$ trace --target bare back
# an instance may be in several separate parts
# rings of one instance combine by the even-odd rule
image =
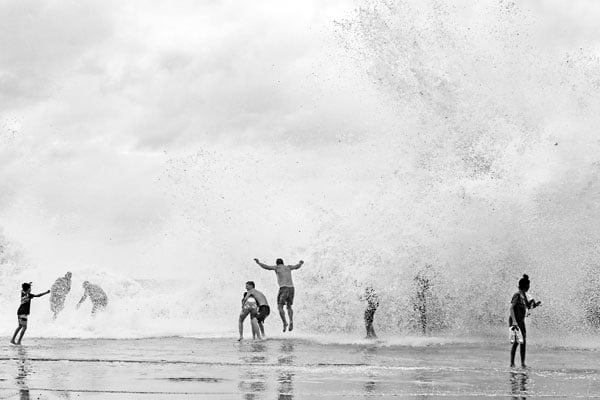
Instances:
[[[256,301],[259,306],[265,305],[269,305],[265,295],[261,292],[255,289],[250,289],[249,293]]]
[[[292,279],[291,266],[287,265],[280,264],[275,266],[275,270],[277,277],[279,287],[294,287]]]

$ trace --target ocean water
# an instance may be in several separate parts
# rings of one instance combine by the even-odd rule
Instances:
[[[411,344],[400,344],[383,341],[371,342],[364,340],[342,342],[340,338],[316,341],[291,337],[238,342],[233,338],[189,338],[172,337],[131,340],[31,339],[22,347],[4,345],[0,362],[0,395],[5,398],[38,399],[71,398],[94,399],[181,399],[185,398],[222,399],[365,399],[369,398],[446,399],[481,398],[511,399],[542,398],[600,398],[600,352],[596,350],[538,345],[534,343],[529,348],[527,369],[508,367],[509,345],[503,342],[473,338],[469,341],[431,339]]]

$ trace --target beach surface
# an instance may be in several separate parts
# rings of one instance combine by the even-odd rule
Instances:
[[[406,344],[360,341],[353,343],[339,343],[293,338],[273,338],[263,341],[246,340],[240,343],[233,338],[172,338],[115,340],[95,339],[41,339],[25,338],[23,346],[4,345],[0,362],[0,398],[43,399],[175,399],[193,398],[214,399],[356,399],[375,398],[454,399],[477,398],[519,399],[546,398],[600,398],[600,352],[596,349],[574,349],[529,345],[528,369],[508,368],[509,347],[506,343],[483,339],[467,343],[447,341]]]

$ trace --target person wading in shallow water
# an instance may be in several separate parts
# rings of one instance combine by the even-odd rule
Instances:
[[[241,304],[242,302],[242,308],[240,314],[238,323],[239,327],[239,337],[238,341],[243,341],[243,325],[244,321],[248,315],[250,315],[253,338],[254,339],[260,338],[260,331],[256,317],[258,313],[258,308],[257,303],[254,297],[245,298],[248,293],[247,291],[243,293]],[[248,290],[249,285],[250,281],[246,283],[246,290]]]
[[[541,305],[541,301],[535,302],[534,298],[528,301],[526,293],[530,287],[530,281],[528,275],[524,274],[518,283],[519,291],[514,294],[512,298],[510,308],[509,327],[512,329],[516,329],[520,330],[523,340],[523,341],[520,345],[521,366],[525,368],[526,346],[526,331],[525,318],[528,309]],[[519,346],[519,342],[515,340],[515,341],[512,345],[510,358],[510,366],[515,367],[515,358],[517,346]]]
[[[365,292],[361,299],[367,302],[367,307],[365,311],[364,316],[367,338],[371,339],[377,338],[373,326],[374,319],[374,315],[379,305],[379,299],[375,291],[372,286],[368,286],[365,290]]]
[[[255,289],[255,285],[253,281],[248,281],[246,284],[246,292],[242,301],[243,308],[250,300],[254,299],[258,307],[255,312],[251,314],[251,321],[254,329],[254,323],[256,323],[259,330],[257,334],[258,339],[265,338],[264,325],[264,321],[270,313],[270,309],[265,295],[261,292]],[[242,338],[242,327],[240,327],[240,341]]]
[[[84,281],[82,285],[84,289],[84,294],[77,305],[77,309],[86,299],[89,295],[91,301],[93,305],[91,312],[93,316],[98,310],[102,310],[106,307],[108,302],[106,293],[101,289],[99,285],[92,284],[88,281]]]
[[[278,309],[283,325],[283,333],[288,329],[288,323],[286,320],[284,309],[284,305],[286,304],[289,318],[289,331],[293,331],[293,311],[292,307],[294,298],[294,288],[292,278],[291,271],[298,269],[302,266],[304,262],[301,259],[297,265],[285,265],[282,259],[278,258],[275,266],[270,266],[260,262],[256,257],[254,260],[261,268],[268,270],[272,270],[276,272],[279,287],[280,287],[277,299]]]
[[[40,297],[50,293],[50,290],[39,294],[31,294],[31,282],[22,284],[21,299],[21,303],[17,311],[18,319],[18,326],[14,333],[12,338],[10,342],[15,345],[20,345],[24,334],[27,329],[28,317],[30,313],[30,309],[31,299],[36,297]],[[15,340],[20,330],[20,334],[18,340]]]
[[[56,319],[58,314],[64,307],[65,300],[67,295],[70,291],[71,287],[71,279],[72,275],[71,272],[67,272],[64,277],[57,278],[51,289],[50,306],[53,313],[53,318]]]

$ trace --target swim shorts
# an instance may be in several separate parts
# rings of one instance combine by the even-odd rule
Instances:
[[[249,313],[253,319],[255,317],[257,316],[258,310],[256,303],[248,301],[249,302],[246,302],[242,308],[242,310],[241,315],[245,318]]]
[[[270,314],[270,307],[267,305],[263,305],[259,306],[257,315],[256,317],[258,322],[264,322],[265,318]]]
[[[20,326],[22,326],[27,327],[28,317],[28,315],[22,314],[20,315],[18,315],[18,322]]]
[[[294,296],[294,287],[290,287],[285,286],[281,287],[280,287],[277,299],[277,304],[280,305],[287,305],[291,306],[293,304]]]

